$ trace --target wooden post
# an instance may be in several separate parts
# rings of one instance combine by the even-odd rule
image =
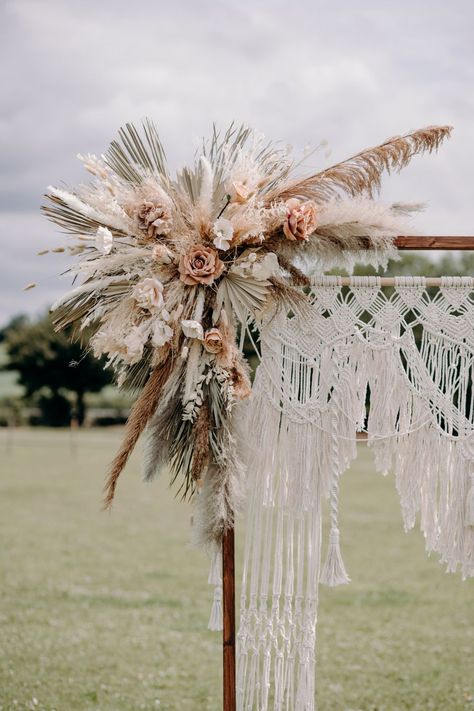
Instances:
[[[223,711],[236,711],[236,657],[235,634],[236,629],[235,622],[235,562],[234,539],[234,529],[230,529],[222,537],[223,594]]]
[[[223,537],[222,541],[223,587],[223,711],[236,711],[236,656],[235,637],[236,633],[235,618],[235,564],[234,541],[234,529],[230,529]],[[400,236],[395,239],[395,246],[401,250],[469,250],[474,251],[474,236]]]

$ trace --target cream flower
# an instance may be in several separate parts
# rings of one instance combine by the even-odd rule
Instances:
[[[164,320],[159,319],[155,321],[152,327],[151,336],[151,341],[154,346],[159,347],[170,341],[173,335],[173,331],[171,327],[167,325]]]
[[[221,217],[216,220],[213,225],[213,232],[215,236],[213,243],[218,249],[224,251],[229,249],[233,236],[233,227],[230,220]]]
[[[204,334],[202,324],[195,320],[182,320],[181,324],[184,335],[188,338],[198,339],[201,340],[204,338]]]
[[[150,311],[158,311],[164,306],[163,291],[163,285],[157,278],[146,278],[138,283],[133,290],[133,297],[139,306]]]
[[[302,202],[298,199],[292,198],[285,203],[287,210],[286,220],[283,225],[283,231],[286,238],[292,241],[308,241],[309,235],[315,230],[317,223],[316,205],[313,201]]]
[[[113,236],[111,231],[107,227],[100,226],[97,230],[95,239],[96,247],[100,251],[104,254],[108,254],[111,252],[113,245]]]
[[[131,330],[129,334],[125,338],[123,342],[126,351],[125,362],[132,364],[139,361],[141,358],[143,353],[143,349],[148,336],[147,332],[143,328],[137,327]]]
[[[280,270],[278,259],[275,253],[270,252],[265,255],[263,259],[259,261],[254,261],[252,268],[252,274],[256,279],[264,281],[272,277],[277,276]]]

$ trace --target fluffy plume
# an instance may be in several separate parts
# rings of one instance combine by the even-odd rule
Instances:
[[[386,267],[388,260],[398,258],[393,242],[397,235],[413,232],[409,217],[423,207],[419,204],[397,203],[393,205],[386,205],[374,201],[366,196],[352,199],[333,199],[322,205],[318,212],[318,224],[315,231],[307,242],[295,249],[294,243],[286,243],[284,254],[289,262],[296,257],[296,263],[307,273],[321,273],[326,269],[336,266],[352,271],[355,263],[361,261],[371,264],[375,267]],[[285,267],[290,273],[288,262]],[[281,255],[280,262],[283,266]]]
[[[354,196],[364,193],[372,195],[381,187],[381,176],[383,172],[398,171],[405,167],[415,155],[425,152],[430,153],[438,149],[442,142],[451,135],[452,126],[432,126],[390,139],[378,146],[367,149],[345,160],[309,177],[294,181],[272,196],[285,200],[295,196],[322,202],[341,192]]]
[[[172,368],[172,359],[168,358],[161,367],[154,368],[140,396],[134,405],[126,425],[124,440],[117,455],[113,461],[105,485],[105,491],[104,508],[110,508],[113,501],[118,479],[130,456],[141,434],[155,411],[162,392]]]

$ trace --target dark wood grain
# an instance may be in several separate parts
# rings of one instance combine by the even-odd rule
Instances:
[[[398,236],[395,240],[396,247],[401,250],[474,250],[474,236]]]
[[[234,530],[230,529],[222,538],[223,586],[223,711],[236,711],[236,675],[235,666],[236,662],[235,645],[235,566],[234,539]]]

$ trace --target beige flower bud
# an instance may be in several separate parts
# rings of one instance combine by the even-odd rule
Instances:
[[[205,350],[209,353],[213,354],[217,354],[222,351],[224,346],[223,339],[221,332],[216,328],[211,328],[205,332],[204,337],[203,343]]]
[[[152,252],[152,256],[155,261],[159,264],[171,264],[173,255],[170,249],[169,249],[164,245],[160,244],[156,244],[153,248]]]
[[[233,194],[233,199],[235,202],[242,203],[246,202],[250,195],[250,190],[245,183],[238,181],[234,181],[236,182],[232,182]]]

